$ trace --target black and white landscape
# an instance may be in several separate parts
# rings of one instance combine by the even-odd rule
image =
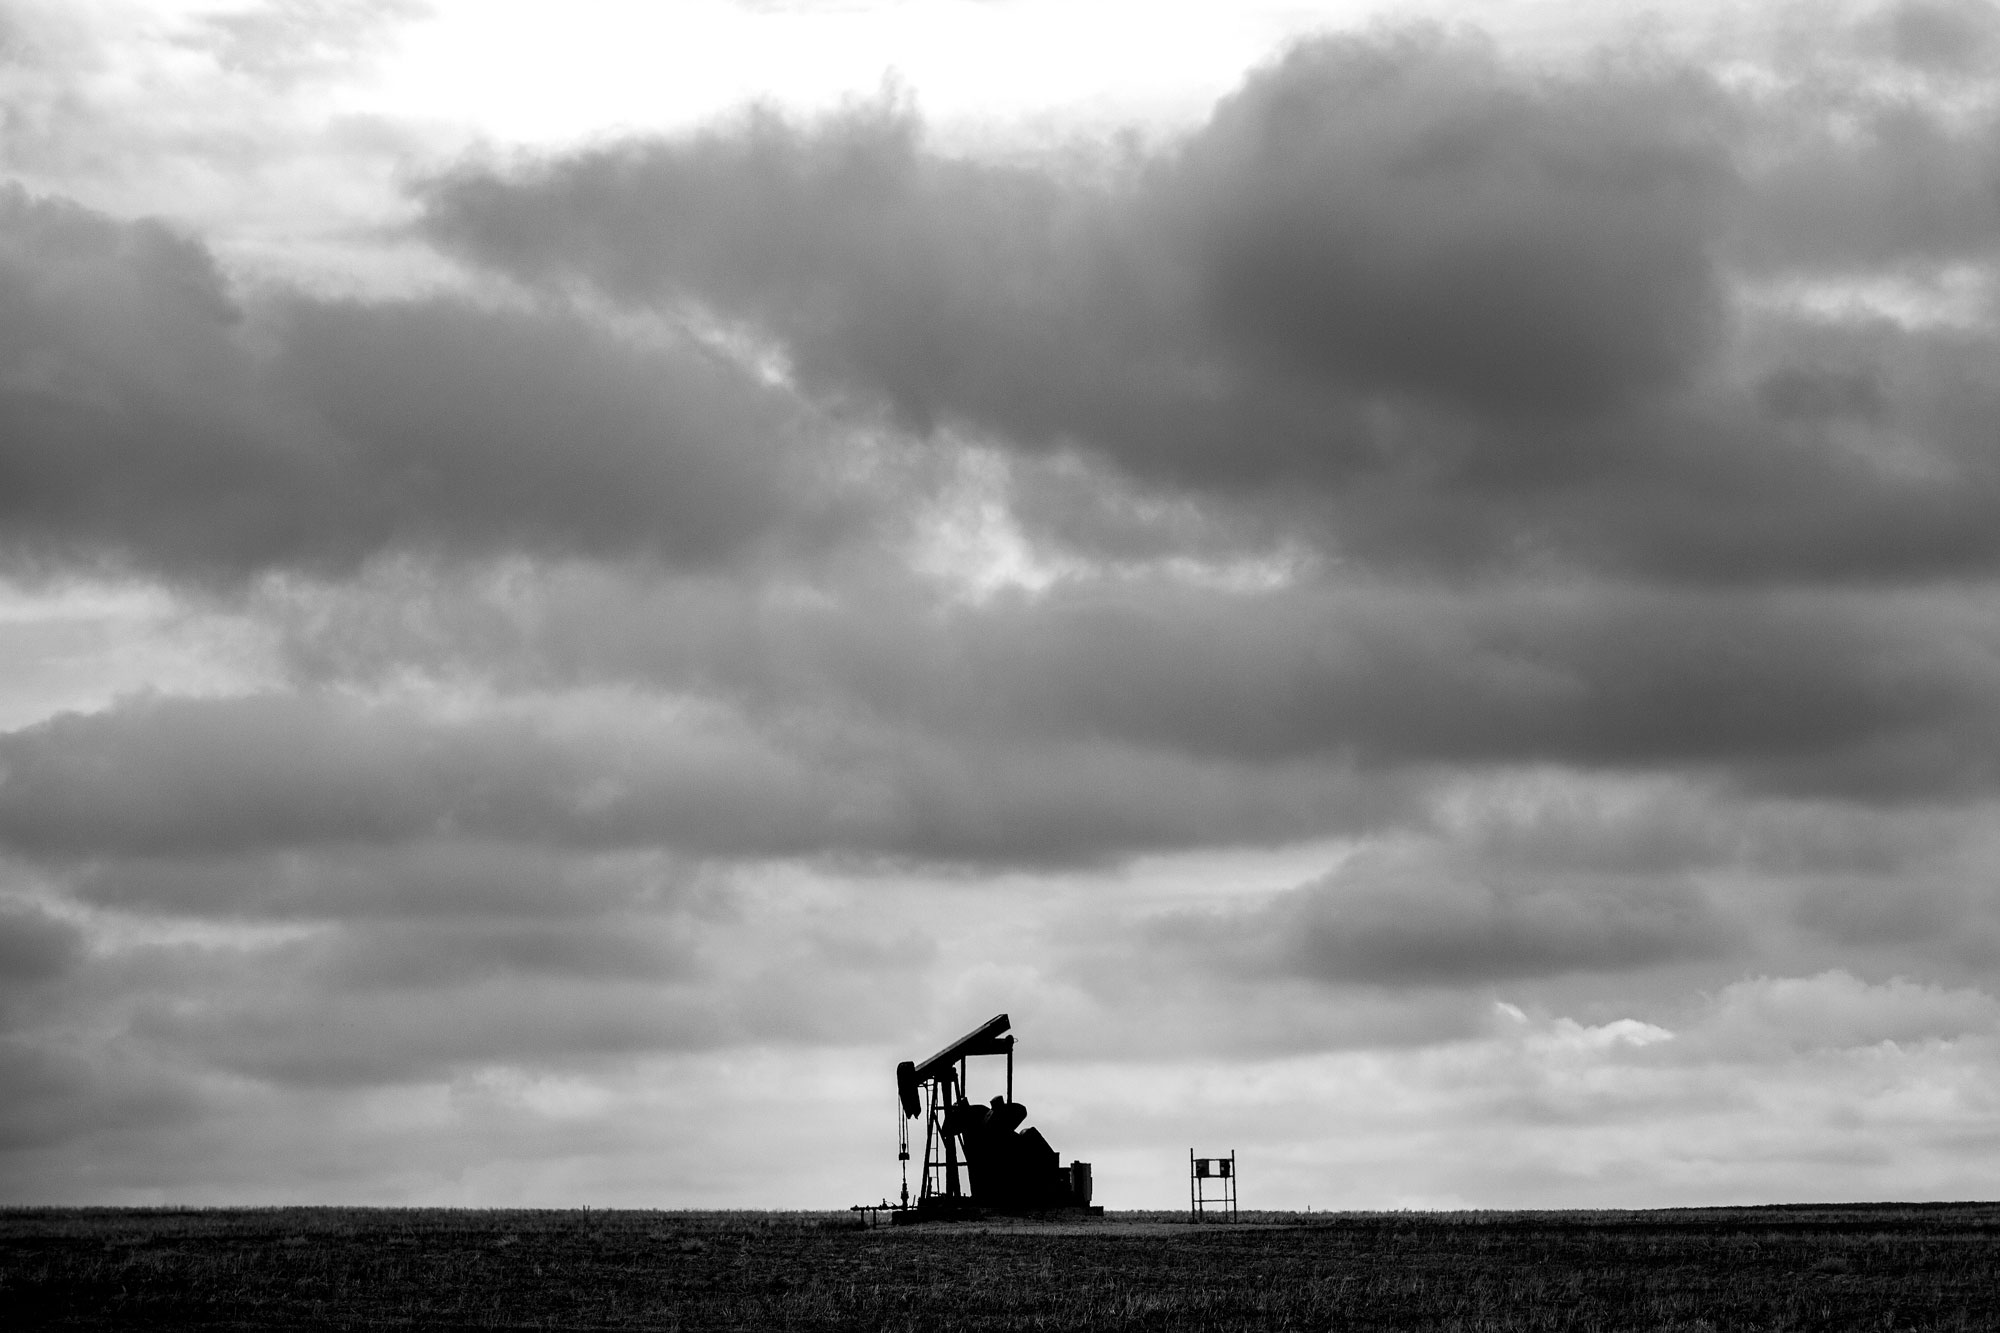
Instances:
[[[1017,1094],[1115,1209],[1177,1207],[1189,1150],[1239,1153],[1246,1208],[1638,1207],[2000,1196],[2000,8],[1984,0],[1261,4],[931,0],[510,4],[489,0],[0,0],[0,1202],[827,1208],[896,1193],[894,1065],[1003,1010],[1020,1036]]]

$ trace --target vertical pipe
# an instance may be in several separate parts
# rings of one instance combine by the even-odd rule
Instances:
[[[932,1196],[933,1143],[936,1136],[936,1083],[928,1084],[926,1092],[926,1128],[923,1167],[920,1189],[920,1204]]]
[[[1014,1102],[1013,1085],[1013,1044],[1010,1038],[1006,1052],[1006,1101],[1010,1104]]]
[[[955,1200],[960,1197],[960,1188],[956,1144],[954,1135],[947,1133],[943,1135],[946,1170],[946,1197]],[[940,1084],[946,1088],[947,1105],[948,1111],[950,1105],[949,1088],[949,1075]]]

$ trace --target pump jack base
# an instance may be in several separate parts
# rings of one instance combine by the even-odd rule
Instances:
[[[963,1201],[932,1200],[912,1207],[891,1210],[892,1225],[910,1225],[919,1223],[953,1221],[974,1221],[999,1217],[1061,1220],[1103,1216],[1105,1211],[1102,1205],[1057,1207],[1036,1209],[1004,1209],[984,1207]]]

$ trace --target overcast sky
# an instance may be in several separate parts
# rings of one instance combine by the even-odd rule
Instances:
[[[0,0],[0,1200],[833,1207],[897,1192],[893,1067],[1006,1010],[1020,1038],[1016,1092],[1059,1153],[1094,1161],[1101,1203],[1173,1207],[1188,1151],[1240,1153],[1245,1207],[1599,1206],[2000,1196],[2000,9],[1985,0],[1682,4],[707,0]]]

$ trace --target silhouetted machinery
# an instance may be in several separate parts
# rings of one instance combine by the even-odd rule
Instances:
[[[910,1161],[910,1122],[921,1117],[925,1125],[922,1173],[918,1198],[912,1206],[906,1168],[897,1220],[924,1220],[989,1212],[1022,1213],[1075,1208],[1101,1214],[1101,1207],[1091,1207],[1091,1164],[1075,1160],[1066,1168],[1036,1128],[1021,1129],[1028,1112],[1013,1100],[1013,1038],[1007,1014],[1000,1014],[922,1062],[904,1061],[897,1066],[901,1162]],[[966,1063],[969,1058],[1000,1055],[1006,1058],[1006,1093],[982,1104],[966,1099]],[[961,1184],[961,1165],[969,1178]]]

